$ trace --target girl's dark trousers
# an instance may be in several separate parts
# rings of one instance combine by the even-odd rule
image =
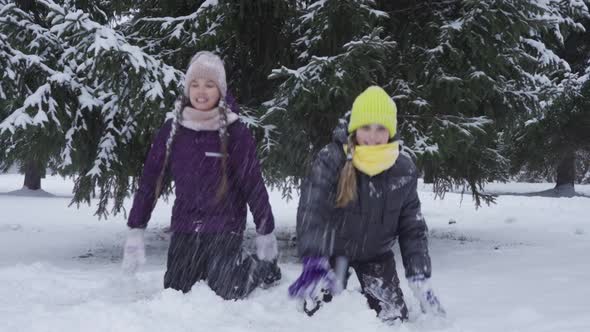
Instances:
[[[367,299],[369,307],[376,311],[378,315],[382,320],[390,322],[408,319],[408,310],[403,298],[403,294],[400,285],[400,281],[397,274],[393,251],[390,251],[366,261],[355,261],[349,262],[349,266],[353,268],[358,278],[363,293]],[[332,259],[330,264],[334,265],[334,259]],[[350,276],[347,272],[346,279]]]
[[[221,233],[209,234],[199,233],[187,234],[173,233],[168,251],[167,270],[164,277],[164,287],[179,290],[185,293],[189,292],[194,284],[199,281],[205,281],[214,292],[225,299],[240,299],[245,297],[253,291],[261,282],[261,276],[256,272],[257,259],[242,249],[243,235],[232,233]]]

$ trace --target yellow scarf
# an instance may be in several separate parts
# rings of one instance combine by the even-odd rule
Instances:
[[[397,141],[388,144],[372,145],[356,145],[352,159],[354,167],[360,171],[372,177],[392,167],[395,163],[399,154],[399,144]],[[348,146],[344,145],[345,153],[348,153]]]

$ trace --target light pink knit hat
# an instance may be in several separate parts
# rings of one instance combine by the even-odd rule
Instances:
[[[226,98],[227,90],[226,74],[223,62],[220,57],[213,53],[208,51],[200,51],[193,56],[190,62],[190,64],[185,75],[185,83],[184,90],[185,96],[189,97],[189,89],[192,81],[201,78],[211,80],[215,83],[220,91],[222,98]]]

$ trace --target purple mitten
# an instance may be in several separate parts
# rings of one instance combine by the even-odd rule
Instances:
[[[299,277],[288,289],[290,297],[303,299],[305,298],[314,297],[314,294],[321,291],[322,289],[326,289],[330,290],[334,286],[335,278],[333,271],[332,271],[327,257],[303,257],[303,269],[302,273]]]

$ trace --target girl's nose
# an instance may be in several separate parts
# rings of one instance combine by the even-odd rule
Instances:
[[[375,145],[376,143],[377,138],[375,134],[376,133],[371,133],[369,137],[369,145]]]

